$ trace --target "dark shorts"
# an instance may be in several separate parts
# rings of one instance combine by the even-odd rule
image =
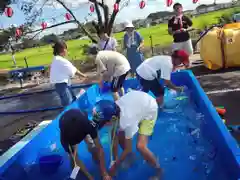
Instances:
[[[151,80],[146,80],[140,77],[139,76],[139,80],[142,87],[142,91],[146,92],[147,94],[150,90],[154,95],[155,97],[159,97],[164,95],[164,88],[157,79]]]
[[[114,92],[118,92],[119,89],[123,87],[123,84],[125,80],[127,75],[128,75],[129,72],[126,73],[118,77],[114,77],[111,84],[111,91]]]
[[[63,136],[61,136],[60,141],[62,146],[66,152],[70,154],[74,152],[74,147],[80,143],[78,143],[70,144],[69,141],[65,140],[64,140]],[[93,152],[96,151],[96,147],[94,142],[90,135],[87,135],[84,140],[87,146],[89,152]],[[77,138],[76,140],[72,139],[70,140],[73,141],[77,141]]]
[[[62,146],[66,152],[70,154],[74,152],[74,149],[75,145],[72,145],[67,142],[69,141],[64,140],[61,134],[61,138],[60,141]]]

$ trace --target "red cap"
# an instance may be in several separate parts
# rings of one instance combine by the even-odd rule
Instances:
[[[184,65],[189,66],[189,57],[188,53],[184,50],[179,50],[177,51],[177,55],[181,60],[181,61]]]

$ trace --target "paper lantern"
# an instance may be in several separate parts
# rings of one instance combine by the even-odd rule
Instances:
[[[119,11],[119,5],[120,4],[116,3],[114,5],[114,11],[117,12]]]
[[[41,27],[42,25],[42,29],[46,29],[47,27],[47,23],[46,22],[42,22]]]
[[[5,10],[5,15],[8,17],[12,17],[13,15],[13,9],[10,7],[6,7]]]
[[[90,12],[94,12],[95,10],[94,4],[91,4],[90,7]]]
[[[68,21],[71,20],[72,17],[70,13],[66,13],[65,16]]]
[[[139,5],[140,9],[143,9],[144,8],[146,4],[145,1],[141,0],[143,1],[140,1]]]
[[[22,32],[18,27],[15,32],[15,37],[20,37],[22,34]]]
[[[193,0],[193,2],[195,5],[198,1],[199,0]]]
[[[167,7],[169,7],[173,4],[173,0],[166,0]]]

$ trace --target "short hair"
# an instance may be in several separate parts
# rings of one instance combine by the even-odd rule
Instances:
[[[91,55],[97,55],[99,51],[99,48],[96,46],[93,46],[89,47],[88,53]]]
[[[67,43],[66,45],[65,41],[61,41],[59,40],[56,42],[55,43],[52,47],[53,47],[53,52],[54,56],[60,55],[63,50],[66,49],[67,49]]]
[[[177,2],[177,4],[176,2],[173,6],[173,10],[174,9],[178,6],[182,7],[182,4]]]

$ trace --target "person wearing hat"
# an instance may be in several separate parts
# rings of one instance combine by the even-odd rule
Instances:
[[[131,73],[133,78],[136,73],[136,70],[139,65],[143,62],[144,58],[142,51],[143,45],[144,47],[144,42],[143,38],[140,34],[140,33],[135,30],[133,25],[132,22],[126,22],[125,26],[125,30],[126,32],[124,35],[124,40],[123,47],[126,51],[126,56],[129,62],[131,67]]]
[[[103,82],[106,81],[111,81],[111,90],[113,94],[114,100],[115,100],[119,99],[119,95],[118,91],[120,91],[123,96],[124,92],[123,84],[129,72],[130,68],[129,62],[128,61],[125,56],[120,53],[116,51],[107,50],[99,51],[98,48],[94,47],[90,49],[90,54],[95,57],[95,62],[97,66],[97,75],[99,78],[99,85],[101,89],[103,86]]]
[[[191,41],[189,32],[188,31],[192,29],[192,24],[193,24],[190,18],[184,15],[183,14],[183,8],[181,4],[179,3],[175,3],[173,7],[174,11],[175,11],[176,15],[171,18],[168,22],[168,30],[169,34],[173,36],[173,39],[174,41],[172,46],[173,50],[184,50],[190,55],[194,54],[193,53],[192,41]]]
[[[79,109],[71,109],[65,112],[61,117],[59,121],[60,135],[60,140],[62,145],[64,149],[69,155],[71,162],[73,168],[80,167],[80,172],[84,174],[87,179],[92,180],[95,178],[89,173],[84,165],[78,158],[78,150],[77,145],[83,141],[87,142],[88,149],[91,153],[95,161],[99,164],[101,173],[103,180],[111,180],[111,178],[108,174],[105,165],[104,152],[99,139],[98,135],[98,131],[107,123],[112,119],[112,117],[119,114],[119,110],[115,104],[108,100],[102,100],[95,104],[92,112],[93,114],[93,119],[89,121],[87,113],[83,112]]]
[[[115,105],[107,105],[108,112],[115,112],[115,114],[110,114],[112,117],[112,124],[116,126],[118,130],[112,133],[113,141],[113,162],[111,162],[111,166],[109,172],[110,176],[114,176],[118,168],[122,163],[126,159],[132,154],[132,141],[134,136],[138,134],[137,144],[136,145],[137,149],[143,157],[156,171],[156,176],[158,177],[162,175],[162,170],[157,159],[151,151],[147,147],[148,143],[148,139],[153,133],[154,128],[158,114],[158,106],[156,100],[151,96],[145,92],[132,90],[123,96],[118,100],[114,102],[108,102]],[[106,116],[106,119],[110,119],[109,118],[109,113],[105,115],[105,113],[101,111],[97,111],[97,113],[101,114],[103,118]],[[120,156],[118,158],[118,142],[123,150]],[[117,135],[114,137],[115,133]],[[114,108],[116,109],[109,109]]]
[[[171,56],[154,56],[150,58],[145,60],[137,69],[137,72],[142,89],[145,92],[151,91],[154,95],[160,107],[161,107],[163,103],[164,89],[162,84],[160,83],[160,79],[164,79],[164,84],[169,88],[178,91],[182,91],[184,87],[178,87],[174,85],[171,81],[171,75],[172,71],[175,71],[179,65],[184,64],[185,68],[189,67],[189,57],[187,53],[183,50],[177,50],[173,52]]]

